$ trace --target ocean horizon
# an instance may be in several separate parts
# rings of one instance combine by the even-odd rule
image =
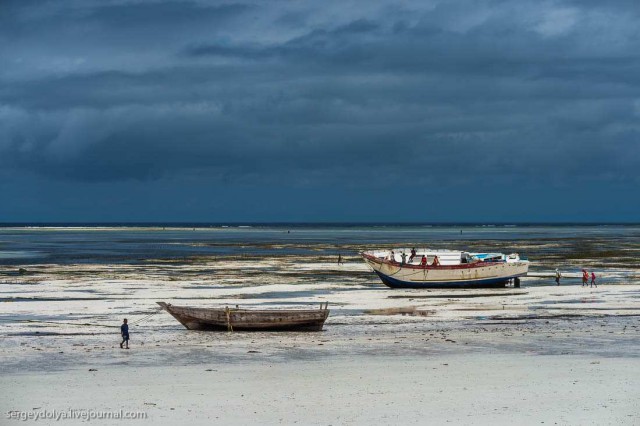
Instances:
[[[170,227],[174,228],[213,227],[277,227],[281,228],[294,227],[300,228],[309,227],[420,227],[538,227],[542,226],[551,227],[560,227],[573,226],[580,227],[603,226],[640,226],[640,222],[616,221],[589,222],[577,221],[553,221],[549,222],[541,221],[512,222],[506,221],[466,222],[352,222],[333,222],[311,221],[291,222],[285,221],[279,222],[241,221],[237,222],[175,221],[151,221],[147,222],[127,221],[101,221],[93,222],[71,221],[52,221],[50,222],[0,222],[0,228],[41,227],[59,227],[63,228],[72,227],[140,227],[145,228]]]

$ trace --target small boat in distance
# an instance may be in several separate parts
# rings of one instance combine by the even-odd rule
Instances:
[[[319,309],[296,309],[280,310],[276,309],[262,310],[231,308],[208,308],[176,306],[162,302],[156,303],[175,318],[189,330],[232,331],[236,330],[249,331],[321,331],[324,323],[329,314],[328,303],[321,303]]]
[[[518,279],[528,273],[529,261],[516,253],[507,255],[500,253],[471,253],[462,251],[421,249],[415,251],[415,255],[411,257],[411,249],[398,249],[362,252],[361,256],[380,278],[385,285],[394,288],[449,288],[472,287],[478,288],[497,287],[503,287],[512,279]]]

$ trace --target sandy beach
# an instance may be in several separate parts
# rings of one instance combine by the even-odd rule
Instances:
[[[76,409],[109,412],[120,410],[145,413],[146,418],[134,421],[156,424],[438,424],[636,424],[640,415],[640,345],[638,316],[625,316],[638,305],[620,304],[625,292],[640,292],[640,286],[627,286],[623,289],[586,290],[579,287],[564,287],[547,294],[547,288],[520,289],[517,295],[467,298],[431,299],[416,306],[430,311],[432,316],[374,315],[342,316],[338,307],[321,333],[214,333],[185,331],[166,313],[155,314],[148,322],[132,326],[132,350],[119,350],[117,328],[87,333],[74,331],[81,327],[41,324],[46,330],[58,329],[60,334],[3,335],[1,388],[9,390],[0,399],[2,413]],[[517,319],[526,305],[536,304],[536,296],[558,300],[556,309],[544,311],[548,319]],[[366,301],[366,307],[412,306],[421,299],[397,293]],[[583,297],[585,310],[573,303],[560,302]],[[480,319],[468,318],[469,311],[481,313]],[[132,420],[95,420],[110,424]],[[601,315],[608,307],[615,315]],[[589,310],[589,305],[598,306],[599,310]],[[66,419],[72,424],[84,422]]]
[[[640,417],[640,284],[635,266],[620,260],[580,259],[581,264],[598,265],[599,288],[583,288],[574,267],[567,267],[560,287],[553,285],[552,272],[559,258],[540,255],[520,288],[460,290],[394,290],[384,287],[356,255],[344,254],[345,264],[339,265],[326,255],[312,253],[325,248],[310,245],[310,253],[294,253],[290,246],[283,255],[192,255],[186,258],[142,258],[136,262],[96,261],[43,262],[36,260],[18,265],[26,270],[17,274],[17,266],[7,266],[1,283],[0,350],[1,424],[19,424],[23,418],[81,410],[97,416],[117,412],[143,413],[144,418],[39,419],[46,424],[58,422],[116,424],[140,422],[154,424],[447,424],[637,424]],[[331,315],[320,333],[218,333],[187,331],[167,313],[157,310],[156,300],[201,306],[284,307],[316,306],[328,300]],[[119,325],[126,316],[131,322],[131,350],[119,349]],[[357,246],[339,248],[353,254]]]
[[[318,357],[277,361],[258,354],[255,359],[238,362],[203,362],[198,365],[131,367],[124,365],[99,365],[94,373],[83,369],[37,374],[2,375],[0,383],[3,389],[13,389],[2,397],[2,410],[39,411],[37,407],[63,411],[73,407],[107,411],[120,409],[145,412],[148,418],[140,421],[155,424],[301,424],[320,425],[353,424],[585,424],[602,425],[637,424],[639,409],[637,384],[640,378],[637,359],[583,355],[554,355],[463,353],[426,356],[398,355],[372,355]]]

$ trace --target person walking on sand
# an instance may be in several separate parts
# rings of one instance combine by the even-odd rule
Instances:
[[[582,287],[587,286],[588,282],[588,277],[589,275],[587,270],[583,269],[582,272],[583,273],[582,278]]]
[[[591,277],[591,287],[595,286],[597,288],[596,280],[596,276],[594,272],[592,270]]]
[[[120,345],[121,350],[126,342],[126,346],[123,348],[129,349],[128,343],[129,341],[129,332],[127,320],[125,317],[121,326],[121,333],[123,340],[120,344]]]
[[[555,280],[558,287],[560,284],[561,274],[557,268],[555,270]]]

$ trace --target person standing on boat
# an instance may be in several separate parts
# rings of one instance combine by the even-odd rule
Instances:
[[[594,272],[592,270],[591,277],[591,287],[595,286],[597,288],[596,280],[596,276]]]
[[[561,274],[557,268],[555,270],[555,280],[558,287],[560,284]]]
[[[440,263],[437,255],[434,257],[433,264],[431,265],[436,266],[440,266]]]
[[[416,251],[415,248],[412,248],[411,250],[411,254],[409,258],[409,262],[410,264],[416,255]]]
[[[406,262],[406,254],[403,252],[402,251],[401,258],[401,263],[403,266]]]
[[[427,259],[425,255],[423,255],[421,259],[421,266],[427,266]]]
[[[393,250],[392,249],[389,256],[389,260],[393,262],[395,261],[395,254]]]
[[[123,343],[124,345],[126,342],[126,346],[124,348],[129,349],[128,343],[129,339],[129,332],[127,320],[125,317],[121,326],[121,333],[123,340],[120,344],[120,348],[123,348]]]

